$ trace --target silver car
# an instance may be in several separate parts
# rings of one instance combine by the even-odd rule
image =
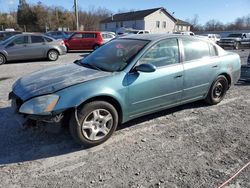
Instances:
[[[22,60],[33,59],[46,58],[51,61],[56,61],[60,55],[66,54],[66,47],[63,40],[56,40],[50,37],[38,34],[18,34],[4,41],[0,42],[0,65],[3,64],[8,61],[17,60]]]

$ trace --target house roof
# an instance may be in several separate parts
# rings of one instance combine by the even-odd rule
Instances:
[[[174,22],[178,21],[168,12],[167,11],[167,10],[162,7],[158,8],[156,8],[144,10],[136,11],[129,12],[116,14],[108,18],[101,21],[101,23],[118,22],[122,21],[139,20],[143,19],[147,16],[155,12],[156,11],[161,10],[167,14]]]
[[[176,25],[183,25],[188,26],[192,26],[190,23],[183,21],[179,19],[177,19]]]

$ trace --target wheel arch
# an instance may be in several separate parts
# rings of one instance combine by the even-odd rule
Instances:
[[[221,76],[221,75],[226,77],[226,78],[228,82],[228,89],[231,87],[232,79],[230,75],[231,74],[229,74],[225,72],[223,73],[222,73],[219,75],[217,76]]]
[[[4,56],[4,57],[7,62],[7,55],[1,52],[0,53],[0,54]]]
[[[46,55],[47,55],[47,57],[49,52],[54,50],[55,51],[59,54],[57,55],[60,55],[60,53],[58,49],[54,48],[50,48],[49,50],[48,48]]]
[[[117,110],[118,116],[119,121],[118,119],[119,124],[123,122],[123,112],[121,104],[118,101],[118,100],[113,97],[104,95],[100,96],[96,96],[88,99],[80,104],[78,107],[79,108],[90,102],[97,101],[104,101],[109,103],[114,106],[114,108]]]

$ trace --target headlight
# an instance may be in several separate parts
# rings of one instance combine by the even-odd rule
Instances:
[[[34,98],[26,102],[20,107],[19,111],[20,113],[29,114],[46,115],[47,115],[53,110],[59,99],[59,96],[57,95],[45,95],[47,96],[43,96],[35,98]]]

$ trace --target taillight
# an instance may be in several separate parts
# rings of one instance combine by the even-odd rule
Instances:
[[[60,43],[60,45],[65,45],[64,41],[62,40]]]

